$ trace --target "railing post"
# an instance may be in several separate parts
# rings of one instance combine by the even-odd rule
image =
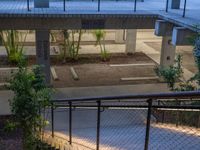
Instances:
[[[51,128],[52,132],[52,137],[54,137],[54,112],[53,103],[51,106],[51,126],[52,130]]]
[[[99,150],[100,134],[100,127],[101,113],[101,101],[97,101],[97,107],[98,105],[97,114],[97,131],[96,144],[96,150]]]
[[[135,0],[134,5],[134,12],[136,12],[137,4],[137,0]]]
[[[27,10],[30,11],[30,4],[29,0],[27,0]]]
[[[183,16],[181,17],[185,17],[186,10],[186,6],[187,0],[185,0],[184,3]]]
[[[168,12],[168,10],[169,0],[167,0],[166,3],[166,10],[164,11]]]
[[[152,104],[152,99],[150,99],[146,102],[148,102],[148,108],[147,119],[146,128],[145,143],[144,150],[148,150],[149,139],[150,127],[151,118]]]
[[[72,103],[70,100],[69,105],[69,143],[71,146],[72,142]]]
[[[65,12],[66,10],[66,0],[63,0],[63,8]]]
[[[100,10],[100,0],[98,0],[98,13]]]

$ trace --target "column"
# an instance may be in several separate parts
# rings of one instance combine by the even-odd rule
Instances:
[[[43,69],[45,75],[46,83],[49,85],[51,81],[50,66],[50,49],[49,30],[36,30],[36,60],[37,64],[41,65]]]
[[[160,61],[160,66],[162,67],[166,67],[174,64],[175,54],[176,47],[175,46],[171,44],[171,36],[163,36],[162,42]]]
[[[136,44],[137,34],[137,30],[135,29],[128,29],[126,35],[126,45],[125,50],[126,54],[131,54],[135,53],[136,49]]]
[[[115,33],[115,43],[122,44],[120,43],[124,43],[124,30],[116,30]]]

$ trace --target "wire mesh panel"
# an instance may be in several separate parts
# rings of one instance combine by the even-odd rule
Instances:
[[[146,122],[147,110],[146,108],[136,108],[126,107],[128,103],[125,103],[124,107],[115,107],[113,106],[106,109],[102,110],[101,115],[100,144],[100,149],[104,150],[111,149],[116,149],[131,150],[129,149],[139,150],[144,149],[145,135]]]
[[[194,150],[198,150],[200,146],[200,133],[199,124],[200,110],[198,109],[183,109],[180,107],[172,109],[173,108],[157,108],[153,110],[152,116],[156,116],[155,117],[157,121],[155,122],[151,122],[150,137],[150,141],[149,145],[150,149],[157,149],[161,150],[163,149],[167,150],[176,149],[187,150],[191,149]],[[175,102],[169,102],[165,103],[165,105],[169,105],[171,106],[179,104],[179,106],[184,106],[189,105],[193,104],[190,101],[190,104],[188,102],[183,104],[177,101],[173,101]]]
[[[96,147],[96,140],[97,116],[97,108],[86,108],[76,107],[72,112],[72,143],[75,143],[83,146],[88,148],[95,149]]]
[[[46,117],[45,117],[48,122],[49,122],[47,126],[46,127],[46,131],[52,132],[52,125],[53,125],[53,131],[55,136],[58,137],[66,139],[66,141],[69,141],[69,108],[67,107],[64,107],[60,108],[54,108],[53,112],[53,115],[52,113],[51,109],[47,109],[46,112]],[[53,124],[52,123],[52,114],[53,116]]]

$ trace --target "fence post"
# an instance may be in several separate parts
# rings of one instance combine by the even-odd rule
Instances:
[[[148,108],[147,119],[146,128],[145,143],[144,150],[148,150],[149,139],[150,127],[151,118],[152,104],[152,99],[150,99],[146,102],[148,102]]]
[[[65,12],[66,10],[66,0],[63,0],[63,8]]]
[[[136,12],[137,4],[137,0],[135,0],[134,5],[134,12]]]
[[[70,100],[69,105],[69,143],[71,146],[72,142],[72,103]]]
[[[97,131],[96,144],[96,150],[99,150],[99,146],[100,136],[100,127],[101,113],[101,101],[97,101],[98,108],[97,111]]]
[[[167,0],[166,3],[166,10],[164,11],[168,12],[168,10],[169,0]]]
[[[54,112],[53,103],[51,106],[51,126],[52,130],[51,128],[52,132],[52,137],[54,137]]]
[[[183,16],[181,17],[185,17],[186,10],[186,6],[187,0],[185,0],[184,3]]]

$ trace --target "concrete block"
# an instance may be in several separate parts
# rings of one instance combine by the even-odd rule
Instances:
[[[72,75],[74,80],[79,80],[79,79],[78,75],[73,67],[70,67],[70,71]]]
[[[194,32],[183,27],[175,27],[173,28],[172,39],[172,44],[177,46],[192,45],[192,43],[190,43],[189,38],[193,36],[195,34]]]
[[[171,36],[172,34],[173,28],[173,24],[170,24],[169,22],[162,20],[156,20],[155,26],[155,30],[154,34],[158,36]]]

